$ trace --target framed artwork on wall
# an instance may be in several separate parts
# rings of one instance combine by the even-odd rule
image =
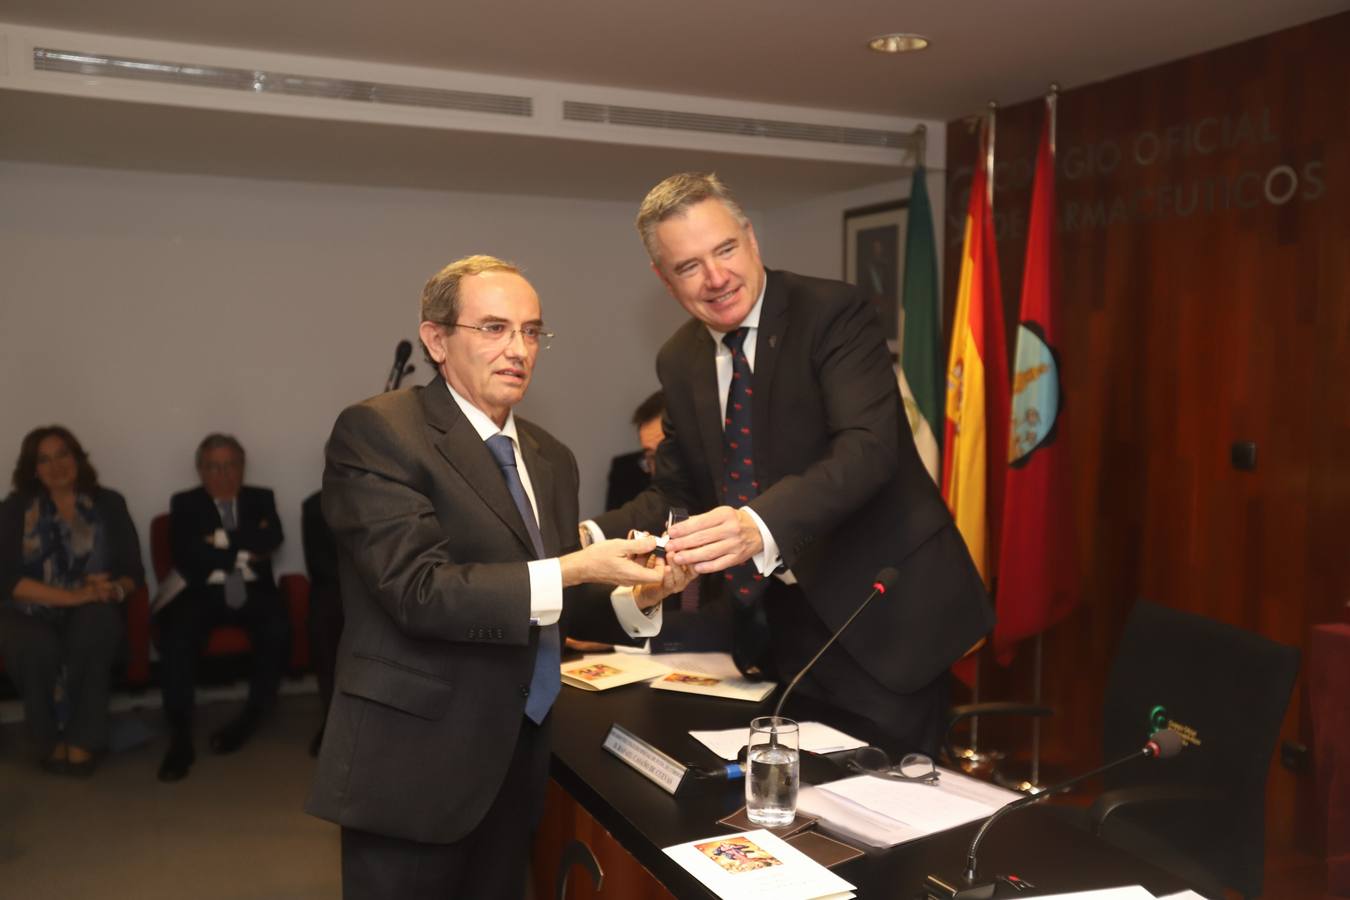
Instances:
[[[844,211],[844,279],[862,290],[876,307],[893,356],[897,358],[900,349],[901,287],[903,280],[903,253],[909,205],[908,200],[899,200]]]

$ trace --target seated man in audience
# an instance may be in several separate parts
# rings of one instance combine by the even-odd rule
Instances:
[[[245,452],[232,435],[210,434],[198,445],[196,464],[203,486],[175,494],[171,500],[170,537],[174,565],[187,584],[184,590],[157,614],[160,636],[162,690],[165,713],[171,729],[171,744],[158,772],[161,781],[176,781],[186,776],[195,759],[192,731],[197,664],[213,628],[225,624],[242,626],[248,633],[253,653],[248,700],[241,714],[211,737],[210,744],[215,753],[233,753],[248,740],[275,699],[286,662],[290,640],[288,618],[273,575],[270,558],[284,539],[271,490],[243,485]]]

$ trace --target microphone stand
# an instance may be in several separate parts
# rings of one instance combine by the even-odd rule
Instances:
[[[939,875],[928,875],[925,881],[926,897],[942,900],[989,900],[994,897],[998,879],[976,883],[977,854],[981,841],[992,825],[1008,813],[1037,803],[1053,795],[1065,792],[1082,782],[1136,759],[1173,755],[1179,747],[1161,748],[1156,738],[1164,733],[1158,732],[1140,749],[1085,773],[1033,794],[1022,797],[999,808],[985,820],[977,831],[969,847],[960,886],[950,884]]]
[[[781,717],[781,713],[786,699],[804,676],[862,612],[878,594],[884,594],[898,576],[894,569],[886,568],[879,573],[876,580],[872,586],[873,590],[842,625],[792,679],[782,693],[774,709],[773,718],[777,719]],[[770,732],[769,747],[776,747],[778,743],[777,730]]]
[[[878,594],[884,594],[888,588],[880,579],[872,585],[873,591],[867,598],[817,652],[794,677],[783,691],[773,713],[774,718],[779,717],[785,702],[788,696],[804,676],[862,612]]]

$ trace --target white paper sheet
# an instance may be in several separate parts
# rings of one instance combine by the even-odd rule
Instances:
[[[653,659],[672,670],[691,670],[722,678],[732,679],[742,677],[729,654],[718,652],[688,652],[686,653],[668,653],[654,654]]]
[[[799,722],[799,749],[819,753],[825,753],[860,748],[868,744],[831,727],[818,722]],[[749,735],[749,720],[744,727],[714,731],[689,731],[690,735],[723,759],[730,761],[736,760],[739,749],[747,744]]]
[[[819,817],[827,829],[878,847],[888,847],[983,818],[1022,795],[947,769],[939,769],[940,779],[936,786],[861,775],[829,783],[799,797],[799,807],[802,811]]]
[[[859,842],[878,848],[887,848],[925,836],[923,832],[890,819],[864,807],[810,785],[802,785],[798,793],[798,813],[818,818],[821,829],[855,843]]]
[[[1138,885],[1049,895],[1038,895],[1038,900],[1154,900],[1154,895],[1143,887]],[[1184,892],[1194,897],[1200,896],[1189,892]],[[1185,893],[1174,896],[1183,897]]]
[[[852,885],[766,830],[756,830],[737,834],[719,835],[665,848],[664,852],[689,872],[710,890],[725,900],[845,900],[856,896]]]

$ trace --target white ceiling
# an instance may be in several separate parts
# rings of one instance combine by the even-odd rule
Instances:
[[[239,0],[214,4],[163,0],[0,0],[0,21],[129,37],[581,83],[717,98],[948,121],[981,109],[990,99],[1005,105],[1029,99],[1056,81],[1066,90],[1350,9],[1350,0],[918,0],[903,4],[890,0],[684,0],[679,4],[621,0],[384,0]],[[627,198],[675,167],[716,168],[763,204],[885,181],[902,173],[890,167],[708,154],[583,142],[289,119],[0,90],[0,158],[356,183]],[[886,31],[916,31],[932,39],[930,50],[888,58],[865,50],[865,38]]]
[[[738,0],[683,0],[679,3],[623,0],[238,0],[214,4],[158,0],[1,0],[0,21],[185,42],[560,80],[727,98],[948,120],[981,109],[989,99],[1006,104],[1031,98],[1055,81],[1067,89],[1194,54],[1350,9],[1348,0],[909,0]],[[888,58],[865,50],[866,38],[887,31],[914,31],[931,37],[930,49]]]

